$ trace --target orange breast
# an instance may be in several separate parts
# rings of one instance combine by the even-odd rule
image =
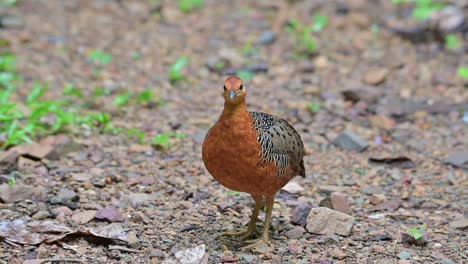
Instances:
[[[288,171],[285,175],[280,177],[276,176],[278,170],[276,166],[273,162],[263,163],[260,158],[261,154],[261,147],[257,140],[257,136],[256,131],[252,129],[251,121],[246,120],[228,121],[220,119],[217,123],[208,133],[203,144],[202,154],[205,165],[210,174],[220,183],[227,188],[256,195],[273,195],[283,186],[288,182],[291,177],[292,172]]]

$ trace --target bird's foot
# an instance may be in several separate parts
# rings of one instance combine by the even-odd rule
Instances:
[[[246,250],[256,248],[266,247],[268,248],[270,244],[268,236],[263,236],[257,239],[249,240],[245,241],[245,243],[250,244],[241,248],[243,249],[241,250]]]
[[[231,231],[225,232],[221,235],[230,237],[235,236],[239,237],[239,240],[243,241],[252,236],[252,235],[256,233],[256,230],[254,229],[242,229],[244,230],[236,231]]]

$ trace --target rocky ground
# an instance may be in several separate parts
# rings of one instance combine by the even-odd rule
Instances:
[[[466,3],[452,0],[456,11],[440,17],[418,24],[407,16],[412,5],[397,5],[389,1],[222,1],[206,0],[200,8],[183,12],[176,1],[114,1],[110,0],[34,1],[18,0],[16,4],[2,8],[0,36],[18,60],[18,71],[24,79],[16,97],[25,98],[33,81],[48,82],[50,89],[44,96],[49,99],[61,97],[64,85],[71,82],[88,97],[99,86],[111,92],[84,107],[109,113],[115,127],[141,130],[147,139],[165,133],[177,133],[160,147],[127,135],[100,134],[85,127],[76,127],[65,133],[34,139],[38,143],[21,145],[0,152],[0,263],[57,263],[62,262],[111,263],[468,263],[468,244],[466,232],[468,225],[468,92],[466,79],[457,75],[457,68],[468,64],[465,28],[456,27],[457,19],[466,20]],[[205,170],[201,157],[201,146],[205,133],[217,118],[222,108],[221,88],[225,76],[236,72],[245,77],[250,110],[269,112],[289,120],[300,133],[309,154],[305,157],[306,178],[297,178],[277,195],[270,234],[273,238],[271,246],[241,252],[242,243],[219,235],[224,231],[247,225],[254,202],[247,194],[232,192],[219,185]],[[310,54],[299,47],[301,35],[285,28],[295,20],[305,25],[314,24],[313,13],[327,16],[328,24],[310,33],[317,46]],[[127,91],[137,93],[146,89],[153,90],[159,103],[134,104],[118,107],[113,103],[116,96]],[[169,82],[168,70],[181,55],[189,60],[181,72],[184,80]],[[112,60],[99,68],[89,60],[89,55],[95,49],[112,55]],[[448,49],[442,38],[451,29],[462,44]]]

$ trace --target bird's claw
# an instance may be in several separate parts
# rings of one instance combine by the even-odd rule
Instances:
[[[244,229],[240,231],[231,231],[225,232],[221,235],[230,237],[235,236],[239,236],[239,240],[243,241],[250,237],[257,232],[255,231],[257,230],[248,229]]]
[[[263,236],[257,239],[249,240],[245,241],[245,243],[250,244],[241,248],[243,249],[241,250],[245,250],[266,246],[264,247],[269,247],[270,243],[268,237],[263,237]]]

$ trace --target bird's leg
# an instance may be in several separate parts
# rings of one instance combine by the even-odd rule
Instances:
[[[268,244],[269,238],[269,230],[272,212],[273,207],[274,203],[274,196],[267,196],[266,198],[265,196],[266,204],[266,209],[264,227],[261,237],[257,239],[253,240],[245,241],[251,245],[249,245],[242,248],[244,249],[250,249],[258,246],[261,244]]]
[[[230,232],[226,232],[222,235],[229,236],[241,236],[239,240],[244,240],[248,238],[253,234],[256,232],[256,223],[260,209],[261,209],[263,202],[263,197],[261,196],[252,195],[253,198],[255,202],[255,206],[249,223],[247,229],[246,229],[239,231]]]

